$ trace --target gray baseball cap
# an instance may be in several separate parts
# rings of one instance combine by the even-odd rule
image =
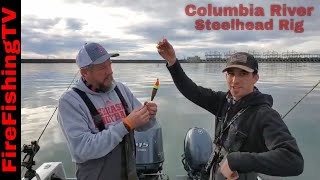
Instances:
[[[100,64],[111,58],[109,57],[116,57],[120,55],[117,53],[108,53],[105,49],[104,47],[97,43],[87,43],[89,44],[85,44],[80,50],[76,57],[76,62],[79,68],[82,68],[91,64]]]
[[[258,72],[258,63],[254,56],[248,53],[244,52],[238,52],[232,55],[227,59],[227,63],[225,68],[224,68],[222,72],[224,72],[228,70],[230,68],[239,68],[244,70],[248,72]]]

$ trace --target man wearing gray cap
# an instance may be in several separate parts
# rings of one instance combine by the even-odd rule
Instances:
[[[257,180],[257,173],[275,176],[297,176],[303,172],[304,162],[302,155],[300,152],[295,139],[291,134],[277,111],[272,108],[273,100],[271,95],[261,93],[254,85],[259,80],[258,69],[258,63],[252,55],[244,52],[239,52],[232,55],[228,58],[226,66],[223,70],[225,73],[228,92],[215,91],[211,89],[196,85],[185,73],[175,55],[175,52],[171,44],[164,38],[157,45],[158,52],[167,62],[167,67],[178,90],[188,99],[194,103],[212,113],[215,117],[215,135],[214,142],[216,147],[206,167],[206,171],[210,180],[233,180],[237,179],[242,180]]]
[[[152,127],[156,123],[155,118],[157,110],[157,105],[152,102],[145,102],[143,106],[132,93],[127,86],[113,79],[112,61],[109,58],[119,56],[119,54],[110,54],[99,43],[88,43],[81,48],[76,58],[76,63],[80,69],[81,77],[74,87],[70,90],[64,93],[59,100],[58,113],[58,121],[67,140],[67,144],[73,160],[76,164],[76,176],[78,180],[104,180],[108,179],[121,180],[138,180],[135,164],[135,148],[133,130],[145,130]]]

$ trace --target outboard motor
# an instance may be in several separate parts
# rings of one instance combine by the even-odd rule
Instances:
[[[184,145],[184,154],[181,156],[183,157],[182,162],[184,166],[184,168],[188,173],[189,178],[194,180],[197,179],[204,179],[205,166],[206,166],[214,147],[213,148],[213,143],[211,138],[209,134],[206,130],[202,128],[195,127],[190,129],[189,130],[185,136]]]
[[[157,121],[156,120],[156,124],[151,128],[146,131],[139,132],[135,131],[136,154],[136,164],[137,172],[139,179],[157,179],[161,176],[166,175],[161,173],[164,160],[163,142],[162,135],[162,131],[161,127]]]

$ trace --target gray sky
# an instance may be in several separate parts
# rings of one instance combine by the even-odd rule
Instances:
[[[261,52],[272,51],[282,52],[291,51],[320,54],[320,19],[319,0],[305,0],[301,1],[287,0],[259,0],[251,1],[229,0],[161,0],[116,0],[48,0],[44,1],[38,0],[22,1],[22,58],[75,58],[77,53],[83,44],[87,42],[99,42],[110,52],[120,52],[120,59],[161,59],[156,50],[156,43],[165,36],[175,48],[177,57],[181,58],[196,55],[204,58],[205,52],[212,51],[257,51]],[[187,5],[192,4],[198,7],[207,7],[209,3],[214,7],[239,7],[240,2],[247,8],[251,3],[254,7],[260,7],[264,9],[265,17],[221,16],[186,16],[185,9]],[[233,19],[238,19],[244,22],[266,22],[273,18],[273,31],[258,31],[214,30],[195,30],[195,22],[198,19],[222,22],[229,22]],[[311,16],[292,16],[270,17],[270,7],[273,4],[285,5],[291,8],[296,7],[314,7]],[[304,33],[296,33],[292,30],[280,31],[278,23],[280,19],[292,19],[296,22],[303,20]]]

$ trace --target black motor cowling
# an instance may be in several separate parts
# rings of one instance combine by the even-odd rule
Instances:
[[[200,177],[203,172],[212,152],[213,152],[213,145],[212,140],[209,134],[206,130],[202,128],[195,127],[190,129],[189,130],[185,136],[184,145],[184,153],[182,162],[184,165],[184,169],[188,172],[188,176],[191,178]]]

